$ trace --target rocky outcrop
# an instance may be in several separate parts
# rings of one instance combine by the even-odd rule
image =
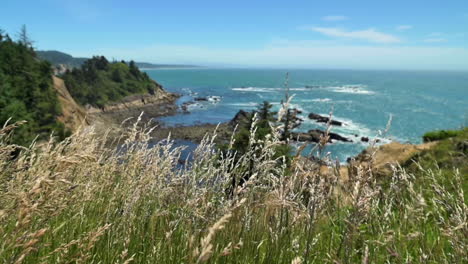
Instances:
[[[75,131],[81,126],[84,125],[90,125],[86,119],[86,110],[77,104],[70,94],[63,80],[57,77],[53,76],[53,85],[57,93],[58,98],[62,109],[61,115],[57,118],[59,122],[63,123],[68,130]]]
[[[159,90],[152,94],[139,94],[128,96],[118,102],[111,103],[102,108],[97,108],[87,105],[87,112],[89,113],[117,111],[126,110],[142,107],[149,105],[173,104],[180,95],[175,94],[167,92],[163,90]]]
[[[308,117],[311,119],[316,121],[320,123],[326,123],[330,122],[331,125],[340,126],[344,125],[343,124],[342,122],[335,120],[332,119],[331,122],[329,117],[319,115],[314,113],[310,113]]]
[[[208,101],[212,103],[217,103],[221,101],[221,97],[219,96],[209,96],[205,97],[196,97],[192,100],[197,101],[201,101],[208,102]]]
[[[295,132],[290,135],[292,135],[292,139],[301,142],[313,142],[317,143],[320,142],[320,139],[325,136],[325,131],[324,131],[317,129],[312,129],[314,130],[310,130],[306,133],[300,133]],[[327,142],[332,143],[332,139],[333,140],[344,142],[353,142],[353,141],[336,133],[329,132],[328,134],[329,138]]]
[[[229,123],[230,126],[234,127],[238,125],[245,124],[248,122],[251,117],[251,113],[243,110],[239,110],[234,117]]]
[[[55,76],[63,74],[68,70],[71,70],[72,68],[64,64],[58,64],[53,67],[53,71]]]
[[[195,96],[194,101],[208,101],[208,98],[206,97],[196,97]]]

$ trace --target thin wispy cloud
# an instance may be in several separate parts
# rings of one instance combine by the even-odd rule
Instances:
[[[263,47],[242,49],[238,48],[217,48],[200,46],[161,44],[124,49],[110,50],[94,50],[84,53],[74,52],[78,56],[90,56],[94,54],[104,54],[109,57],[121,58],[126,60],[130,59],[153,62],[166,62],[182,64],[221,65],[242,65],[264,67],[299,67],[352,68],[375,69],[379,68],[392,69],[399,69],[403,66],[407,69],[463,69],[468,70],[468,48],[455,48],[427,46],[399,46],[351,45],[337,45],[323,44],[304,41],[289,41],[286,43],[277,44],[271,43]]]
[[[327,21],[341,21],[348,20],[348,17],[340,15],[329,15],[331,16],[326,16],[322,17],[322,20]]]
[[[436,43],[447,42],[447,39],[441,38],[428,38],[424,40],[424,42],[429,43]]]
[[[395,28],[399,31],[403,31],[408,30],[413,28],[413,26],[411,25],[400,25]]]
[[[311,30],[322,34],[328,36],[332,37],[336,37],[348,39],[352,39],[363,40],[376,43],[383,43],[387,44],[394,43],[398,43],[402,41],[399,38],[393,35],[380,32],[374,29],[370,29],[354,31],[348,31],[337,28],[323,27],[312,27]]]

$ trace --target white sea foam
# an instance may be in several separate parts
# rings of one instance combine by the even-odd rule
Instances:
[[[249,102],[245,103],[232,103],[226,104],[230,106],[243,107],[254,107],[258,105],[258,103],[254,102]]]
[[[213,103],[215,104],[220,102],[221,100],[221,96],[208,96],[207,98],[209,102]]]
[[[363,85],[345,85],[343,86],[337,86],[325,87],[325,89],[331,90],[331,91],[339,93],[362,94],[371,95],[371,94],[375,94],[375,92],[368,90],[366,90],[367,86]]]
[[[241,88],[232,88],[233,91],[250,92],[276,92],[275,89],[276,88],[269,88],[251,87],[243,87]]]
[[[182,88],[182,90],[186,93],[191,96],[197,96],[198,94],[198,93],[193,91],[189,88]]]
[[[315,99],[310,99],[300,100],[300,102],[329,102],[333,100],[329,98],[317,98]]]
[[[258,87],[242,87],[238,88],[232,88],[233,91],[250,92],[271,92],[269,93],[278,92],[284,92],[287,90],[284,88],[276,88]],[[289,91],[309,91],[310,89],[302,87],[297,87],[299,88],[289,88]]]
[[[308,91],[312,90],[309,88],[302,87],[298,88],[289,88],[290,91]],[[281,90],[285,91],[285,88],[279,88],[279,90]]]
[[[369,94],[375,94],[375,92],[365,89],[368,87],[365,85],[345,85],[341,86],[321,86],[318,88],[311,88],[303,87],[289,88],[289,91],[313,91],[318,89],[322,89],[328,90],[339,93],[363,94],[371,95]],[[268,93],[280,92],[284,92],[287,90],[284,88],[277,88],[255,87],[241,87],[239,88],[232,88],[233,91],[247,92]],[[327,99],[329,98],[324,98]]]

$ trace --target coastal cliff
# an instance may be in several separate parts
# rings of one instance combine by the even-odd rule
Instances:
[[[77,104],[73,98],[70,94],[63,80],[53,75],[53,86],[57,93],[57,96],[61,106],[61,114],[56,118],[59,122],[63,123],[66,128],[72,131],[76,131],[80,126],[91,124],[86,119],[87,114],[85,109]]]
[[[100,127],[104,128],[113,127],[119,127],[124,120],[137,117],[143,112],[142,121],[146,123],[157,117],[169,115],[176,113],[177,107],[175,104],[178,95],[165,91],[161,85],[150,78],[146,73],[139,70],[133,61],[109,62],[104,56],[97,56],[83,62],[80,68],[74,68],[65,72],[61,77],[64,81],[57,85],[60,87],[59,92],[65,95],[64,106],[73,98],[73,102],[68,107],[76,108],[69,111],[65,109],[65,116],[69,113],[79,112],[80,113],[77,117],[64,117],[61,119],[69,123],[75,123],[76,119],[81,119],[83,111],[87,117],[88,124],[96,124]]]

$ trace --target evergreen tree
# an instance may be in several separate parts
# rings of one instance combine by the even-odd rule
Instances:
[[[103,56],[96,56],[84,62],[80,69],[75,69],[71,72],[67,72],[62,76],[71,94],[77,102],[83,105],[90,105],[100,107],[104,107],[106,104],[120,100],[125,97],[134,94],[144,94],[148,93],[154,95],[161,86],[149,78],[146,74],[141,72],[132,60],[128,65],[124,61],[111,63]]]
[[[271,120],[273,115],[273,114],[271,111],[271,109],[273,105],[271,104],[267,101],[263,101],[263,103],[259,104],[258,109],[259,120]]]
[[[23,45],[29,48],[32,48],[33,41],[29,38],[27,31],[26,25],[22,25],[22,26],[19,33],[18,34],[18,42]]]
[[[15,143],[25,145],[30,143],[37,135],[40,138],[45,138],[53,131],[61,137],[65,136],[65,130],[62,124],[57,121],[57,116],[60,115],[61,109],[52,81],[52,72],[51,65],[47,62],[38,59],[34,51],[30,46],[32,42],[27,35],[25,27],[23,27],[18,42],[14,42],[5,34],[0,32],[0,126],[2,126],[7,120],[11,118],[11,122],[22,121],[24,120],[28,122],[19,128],[14,134],[12,139]]]
[[[131,60],[129,64],[130,73],[136,78],[139,79],[141,74],[141,73],[133,60]]]
[[[285,116],[284,116],[282,121],[283,123],[283,127],[282,140],[287,141],[285,140],[289,139],[290,134],[290,130],[292,118],[291,109],[287,109],[286,112]]]

